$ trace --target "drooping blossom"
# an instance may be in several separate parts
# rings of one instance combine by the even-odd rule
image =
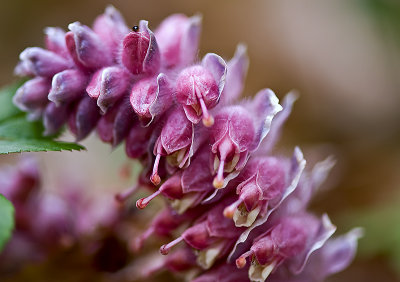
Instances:
[[[59,28],[46,28],[45,48],[31,47],[22,52],[14,73],[31,78],[15,93],[14,103],[32,119],[42,118],[47,135],[56,134],[66,124],[79,141],[95,130],[102,141],[116,146],[125,141],[125,152],[128,157],[139,161],[142,166],[137,182],[115,196],[120,205],[129,206],[128,198],[133,197],[139,189],[146,188],[147,197],[136,200],[136,206],[142,210],[156,198],[165,198],[166,206],[147,224],[145,229],[129,240],[132,249],[138,252],[150,236],[176,238],[160,247],[161,253],[169,257],[160,257],[147,267],[135,272],[136,276],[146,277],[164,269],[177,273],[186,273],[194,281],[320,281],[327,276],[345,268],[353,259],[360,231],[356,229],[337,239],[330,239],[335,229],[326,215],[319,218],[306,210],[315,192],[325,179],[334,162],[329,158],[308,171],[302,151],[296,147],[291,157],[273,154],[273,150],[297,96],[292,92],[285,97],[281,106],[274,92],[264,88],[252,98],[240,100],[249,63],[245,46],[240,44],[231,60],[225,60],[215,53],[208,53],[202,59],[198,58],[201,17],[176,14],[165,19],[153,32],[145,19],[129,29],[118,10],[110,6],[94,22],[92,28],[78,22],[70,24],[68,33]],[[61,222],[64,209],[61,203],[47,222]],[[90,228],[82,221],[73,227],[81,234],[90,232]],[[96,208],[78,212],[97,219],[109,217],[92,212]],[[117,273],[133,273],[134,263]],[[121,223],[117,219],[115,230]]]

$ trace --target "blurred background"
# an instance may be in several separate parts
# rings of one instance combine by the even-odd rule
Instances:
[[[2,0],[0,12],[0,86],[6,85],[15,80],[13,70],[23,49],[30,46],[43,46],[43,28],[47,26],[59,26],[65,29],[70,22],[77,21],[90,25],[96,16],[102,13],[107,4],[112,4],[121,11],[129,25],[133,26],[141,19],[147,19],[153,29],[168,15],[179,12],[189,15],[200,13],[204,16],[200,53],[215,52],[226,58],[231,58],[238,43],[243,42],[248,46],[250,65],[245,92],[246,96],[254,95],[260,88],[271,87],[281,99],[290,89],[297,89],[301,95],[288,122],[279,146],[289,151],[297,144],[304,150],[305,157],[312,162],[332,154],[337,158],[337,164],[328,181],[329,188],[319,194],[313,202],[313,210],[320,213],[327,212],[338,227],[338,234],[346,232],[353,226],[365,226],[365,236],[360,242],[360,249],[354,263],[345,271],[333,277],[328,281],[400,281],[400,63],[400,2],[396,0],[306,0],[302,1],[280,0],[238,0],[214,1],[156,0],[138,1],[75,0],[63,1],[38,0],[34,1],[20,0],[6,1]],[[82,143],[88,148],[88,152],[62,153],[37,153],[50,184],[57,171],[67,175],[72,175],[94,187],[118,190],[128,184],[120,182],[118,171],[126,161],[122,147],[113,151],[94,137]],[[14,163],[16,155],[0,156],[0,163]],[[78,160],[81,166],[70,166]]]

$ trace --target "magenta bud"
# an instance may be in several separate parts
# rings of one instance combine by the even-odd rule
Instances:
[[[136,159],[141,157],[147,153],[148,146],[152,133],[153,129],[152,127],[142,128],[140,123],[136,122],[132,127],[129,132],[128,136],[126,137],[125,150],[128,157]]]
[[[36,75],[35,74],[32,69],[31,67],[31,63],[28,61],[20,61],[14,69],[14,74],[17,76],[23,77],[27,76],[31,77]]]
[[[72,31],[66,34],[66,43],[68,50],[76,65],[82,68],[92,70],[90,69],[95,69],[112,64],[112,55],[109,51],[108,47],[104,44],[101,38],[93,31],[88,27],[78,22],[74,22],[67,27]]]
[[[160,187],[159,189],[163,196],[164,196],[170,199],[179,199],[183,197],[183,193],[181,183],[181,173],[176,173],[168,178]]]
[[[113,67],[108,67],[98,70],[93,76],[86,90],[90,97],[97,98],[97,103],[100,108],[103,112],[106,112],[108,108],[116,103],[127,91],[128,87],[130,83],[130,76],[128,72],[124,69],[116,66],[111,66]]]
[[[70,116],[69,125],[71,130],[76,136],[77,141],[84,139],[95,127],[100,117],[100,114],[95,100],[86,95],[82,99],[78,104],[73,115]]]
[[[113,146],[117,146],[129,133],[134,121],[134,113],[129,103],[124,102],[126,101],[122,101],[113,107],[104,115],[100,119],[97,126],[97,131],[102,141],[113,144]]]
[[[182,168],[189,158],[191,146],[193,142],[194,134],[194,129],[192,123],[187,120],[182,110],[179,107],[175,108],[169,113],[168,118],[162,129],[161,133],[154,146],[153,153],[156,157],[153,168],[153,172],[151,178],[156,181],[151,180],[155,185],[159,181],[158,174],[158,166],[161,156],[169,156],[175,159],[170,161],[170,163]]]
[[[102,141],[108,143],[112,143],[113,141],[113,129],[115,118],[119,110],[119,106],[115,106],[109,111],[100,118],[98,123],[97,126],[97,132],[99,136]]]
[[[45,43],[46,49],[55,53],[67,59],[69,59],[68,49],[67,48],[65,38],[65,32],[63,29],[56,27],[46,27],[44,31],[46,36],[45,37]]]
[[[119,51],[120,46],[121,47],[124,36],[129,33],[129,29],[126,24],[125,21],[120,13],[116,8],[111,5],[108,5],[103,15],[98,16],[94,22],[93,27],[94,32],[99,35],[99,36],[108,46],[113,52]]]
[[[148,22],[141,20],[139,26],[139,31],[133,31],[126,35],[123,41],[122,58],[122,64],[133,74],[152,74],[156,73],[159,69],[160,65],[160,55],[155,37],[152,31],[148,27]]]
[[[135,120],[135,116],[134,112],[129,103],[123,101],[119,107],[119,110],[115,118],[113,128],[113,146],[117,146],[119,144],[128,136],[130,129],[132,126]]]
[[[182,234],[182,236],[186,243],[192,247],[198,250],[202,250],[208,247],[214,243],[217,239],[217,238],[210,237],[208,229],[207,223],[205,220],[204,222],[198,223],[192,226],[185,230]]]
[[[276,203],[281,199],[286,187],[286,171],[289,166],[286,161],[271,157],[269,157],[252,159],[247,165],[242,174],[246,180],[239,184],[236,189],[239,199],[224,210],[224,215],[229,218],[233,218],[236,226],[251,226],[258,216],[258,214],[265,215],[270,201]]]
[[[49,103],[46,108],[43,114],[43,122],[45,130],[44,135],[51,135],[56,134],[67,121],[68,119],[68,115],[69,107],[66,105],[56,106],[56,104],[54,103]]]
[[[248,256],[250,257],[251,265],[249,269],[249,278],[253,281],[265,281],[274,270],[285,261],[301,254],[307,247],[307,241],[311,240],[313,235],[312,233],[318,223],[314,221],[310,222],[301,217],[287,217],[282,219],[277,223],[265,234],[261,235],[255,239],[249,251],[243,254],[235,261],[238,268],[242,268],[246,265]]]
[[[147,127],[152,122],[156,116],[159,116],[165,112],[169,108],[170,108],[173,102],[173,91],[169,81],[165,74],[161,73],[156,77],[144,78],[135,83],[131,91],[130,98],[130,102],[134,110]]]
[[[15,96],[14,94],[13,100],[14,104],[19,108],[24,111],[33,111],[37,109],[42,109],[47,105],[48,101],[47,96],[49,92],[50,88],[50,82],[48,78],[36,77],[26,82],[17,90]]]
[[[28,62],[24,67],[29,67],[30,72],[38,76],[48,77],[52,76],[57,73],[66,69],[69,67],[69,62],[64,58],[60,56],[53,52],[37,47],[31,47],[24,50],[20,55],[20,60]]]
[[[217,105],[224,85],[226,70],[226,62],[220,57],[218,55],[209,53],[202,59],[202,64],[186,68],[178,75],[176,83],[176,96],[179,103],[183,105],[187,118],[194,123],[198,123],[202,117],[204,125],[208,127],[213,125],[214,121],[213,117],[210,115],[209,110]]]
[[[213,162],[214,166],[214,170],[217,174],[213,183],[215,188],[221,188],[225,187],[227,183],[225,180],[225,172],[229,174],[231,173],[240,171],[246,163],[248,157],[248,153],[254,141],[255,135],[255,130],[251,114],[241,106],[233,106],[222,109],[216,116],[215,123],[212,129],[211,137],[212,141],[212,152],[214,156]]]
[[[158,190],[146,198],[140,199],[137,201],[136,206],[140,209],[142,209],[146,207],[150,202],[152,200],[156,197],[161,194],[165,197],[169,198],[170,199],[179,199],[183,197],[183,193],[181,183],[181,175],[180,173],[176,173],[176,174],[167,179],[160,187]]]
[[[155,35],[160,49],[163,65],[169,68],[179,65],[187,65],[193,62],[197,54],[201,27],[201,16],[196,15],[190,18],[182,14],[174,14],[164,20],[155,31]]]
[[[74,69],[70,69],[60,72],[53,76],[52,82],[52,86],[49,94],[48,99],[53,102],[58,106],[62,104],[67,104],[72,102],[76,100],[81,97],[84,93],[85,88],[87,81],[87,77],[81,71]]]

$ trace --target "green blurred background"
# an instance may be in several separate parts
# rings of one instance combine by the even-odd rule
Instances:
[[[112,4],[122,12],[128,24],[133,26],[141,19],[149,20],[151,29],[156,27],[161,20],[172,13],[181,12],[190,15],[198,12],[203,15],[203,28],[200,55],[213,51],[227,58],[231,57],[238,43],[243,42],[247,44],[251,63],[244,95],[250,96],[265,87],[272,88],[281,99],[288,90],[299,89],[301,96],[285,129],[280,147],[289,150],[296,144],[301,147],[310,163],[331,154],[335,155],[337,164],[330,177],[326,186],[332,187],[317,195],[312,208],[318,212],[327,212],[338,227],[338,233],[344,233],[354,226],[366,227],[366,235],[360,242],[360,249],[354,263],[345,271],[329,279],[329,281],[400,281],[400,89],[400,2],[396,0],[306,0],[302,1],[280,0],[219,0],[132,1],[78,0],[60,1],[40,0],[32,1],[24,0],[2,1],[0,12],[0,85],[6,85],[14,80],[13,69],[22,50],[29,46],[43,46],[43,27],[48,26],[59,26],[66,29],[69,22],[78,21],[90,25],[95,17],[103,11],[107,4]],[[76,177],[95,187],[118,190],[125,185],[119,181],[118,168],[126,161],[122,148],[113,151],[93,138],[83,143],[88,147],[88,152],[68,153],[39,153],[48,183],[52,183],[57,172]],[[0,163],[15,163],[16,156],[0,156]],[[82,166],[70,165],[78,161]]]

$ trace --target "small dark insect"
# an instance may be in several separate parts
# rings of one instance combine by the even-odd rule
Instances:
[[[136,25],[132,27],[132,31],[137,32],[139,31],[139,27]]]

